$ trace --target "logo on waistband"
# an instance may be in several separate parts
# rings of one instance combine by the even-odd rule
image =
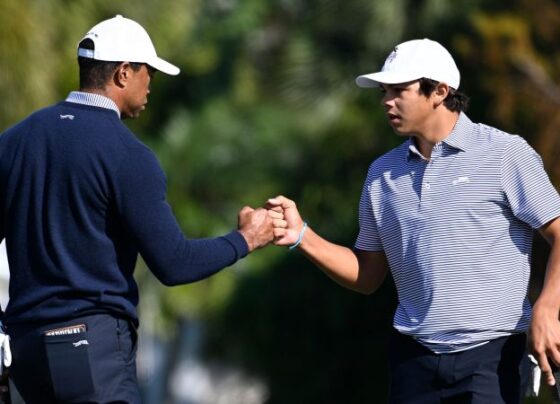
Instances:
[[[88,341],[86,340],[80,340],[80,341],[73,343],[73,344],[74,347],[78,347],[82,345],[89,345]]]

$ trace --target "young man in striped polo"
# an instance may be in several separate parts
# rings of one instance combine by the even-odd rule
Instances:
[[[380,72],[359,76],[356,81],[359,87],[379,87],[383,94],[382,103],[388,122],[395,132],[406,138],[402,144],[374,161],[369,169],[360,202],[360,230],[353,250],[331,243],[319,236],[303,222],[294,202],[281,196],[268,201],[269,207],[283,210],[285,221],[275,229],[276,244],[296,247],[333,279],[345,287],[364,293],[372,293],[381,285],[388,271],[392,274],[399,294],[390,351],[391,375],[390,401],[394,403],[435,403],[440,402],[491,403],[519,403],[529,379],[529,363],[526,352],[526,332],[530,330],[532,348],[549,384],[555,384],[547,357],[559,363],[560,328],[558,322],[560,298],[560,198],[544,170],[540,157],[521,137],[508,134],[486,125],[473,123],[464,112],[468,100],[459,92],[460,74],[450,53],[437,42],[424,39],[402,43],[391,52]],[[538,229],[552,246],[545,286],[533,309],[533,320],[527,294],[530,271],[530,257],[533,229]]]

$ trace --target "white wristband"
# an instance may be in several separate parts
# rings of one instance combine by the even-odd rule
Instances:
[[[301,230],[297,240],[293,245],[289,246],[289,249],[292,250],[298,246],[301,242],[303,238],[305,231],[307,228],[307,224],[305,221],[303,224],[302,230]]]

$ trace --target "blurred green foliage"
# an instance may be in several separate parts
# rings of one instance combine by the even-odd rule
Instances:
[[[357,75],[378,69],[389,51],[398,43],[411,38],[431,37],[451,49],[463,74],[461,88],[472,97],[471,118],[524,136],[539,151],[555,183],[560,181],[560,113],[560,76],[560,4],[551,0],[476,0],[471,1],[419,0],[144,0],[131,3],[105,0],[3,0],[0,4],[0,92],[3,96],[0,129],[11,125],[35,109],[57,101],[77,86],[76,44],[90,26],[117,13],[140,21],[150,33],[161,56],[182,67],[179,77],[156,76],[147,110],[140,119],[126,123],[156,152],[168,176],[169,200],[188,237],[220,236],[236,226],[236,215],[243,205],[260,206],[269,197],[282,193],[297,201],[304,216],[318,232],[332,241],[351,246],[357,231],[357,203],[370,161],[403,140],[392,134],[384,119],[377,92],[357,88],[353,81]],[[158,291],[160,319],[170,329],[178,317],[203,318],[207,324],[207,355],[226,360],[262,377],[270,387],[270,403],[383,403],[387,388],[386,344],[396,297],[390,280],[375,296],[361,296],[338,287],[298,254],[271,247],[258,252],[208,280],[172,289],[159,287],[140,261],[137,278],[142,288]],[[546,246],[537,245],[536,289],[541,278]],[[541,403],[550,399],[545,390]]]

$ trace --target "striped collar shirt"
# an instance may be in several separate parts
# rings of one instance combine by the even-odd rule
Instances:
[[[436,353],[456,352],[476,347],[496,338],[527,331],[531,310],[527,295],[533,229],[538,228],[560,215],[560,198],[544,170],[540,157],[521,137],[508,134],[486,125],[474,123],[462,112],[453,130],[447,138],[434,147],[429,161],[421,157],[412,138],[374,161],[370,167],[360,201],[360,229],[354,248],[366,251],[383,251],[387,257],[397,290],[399,303],[394,318],[394,327],[400,332],[411,336]]]
[[[98,107],[112,110],[116,112],[120,118],[120,111],[118,107],[115,102],[111,99],[102,95],[93,93],[77,91],[72,91],[65,100],[68,102],[86,105]]]

